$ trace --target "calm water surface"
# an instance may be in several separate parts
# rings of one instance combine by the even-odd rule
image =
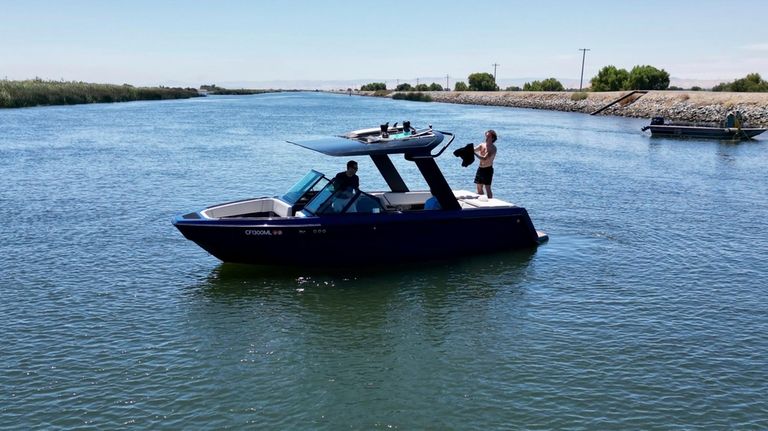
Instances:
[[[0,429],[521,429],[768,429],[768,144],[766,138],[738,144],[714,141],[651,139],[638,131],[647,121],[519,109],[419,103],[309,93],[0,110]],[[552,236],[539,250],[392,268],[342,271],[284,270],[222,264],[182,237],[169,223],[174,214],[230,200],[282,193],[312,167],[332,175],[346,162],[286,144],[285,140],[318,137],[405,119],[458,133],[457,143],[478,142],[489,127],[501,135],[494,190],[499,197],[527,207],[537,228]],[[447,152],[438,160],[452,187],[472,190],[473,171]],[[359,159],[363,189],[385,188],[370,160]],[[398,159],[406,181],[415,188],[426,187],[415,168]],[[350,239],[349,253],[364,253],[367,246]]]

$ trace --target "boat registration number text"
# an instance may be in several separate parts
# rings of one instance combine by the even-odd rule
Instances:
[[[248,229],[250,230],[245,230],[245,235],[250,236],[267,236],[282,235],[283,232],[281,230],[261,229]]]

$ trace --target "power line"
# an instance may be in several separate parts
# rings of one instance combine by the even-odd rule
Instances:
[[[590,49],[580,48],[582,49],[578,49],[583,52],[582,63],[581,74],[579,91],[582,91],[583,76],[584,70],[585,57],[586,51],[590,51]]]

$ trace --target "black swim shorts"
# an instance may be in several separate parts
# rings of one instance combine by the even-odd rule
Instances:
[[[494,172],[493,166],[488,167],[479,167],[477,170],[476,175],[474,179],[474,183],[476,184],[491,185]]]

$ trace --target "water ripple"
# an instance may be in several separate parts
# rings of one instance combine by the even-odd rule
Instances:
[[[3,341],[0,345],[0,429],[354,428],[445,429],[768,429],[767,331],[768,228],[768,151],[764,140],[745,144],[650,139],[637,132],[643,121],[518,109],[416,103],[315,94],[282,94],[258,96],[0,111],[0,215],[3,219],[0,317]],[[310,167],[333,174],[341,162],[297,150],[282,141],[337,133],[341,130],[403,119],[438,124],[457,133],[461,142],[475,141],[489,127],[501,134],[496,195],[527,207],[538,228],[548,232],[551,241],[534,251],[382,268],[332,270],[265,268],[221,264],[175,232],[169,222],[173,214],[222,201],[279,193]],[[457,187],[471,188],[471,171],[440,157],[448,181]],[[360,159],[361,177],[367,188],[384,187],[371,162]],[[415,187],[420,182],[416,168],[403,166],[405,179]]]

